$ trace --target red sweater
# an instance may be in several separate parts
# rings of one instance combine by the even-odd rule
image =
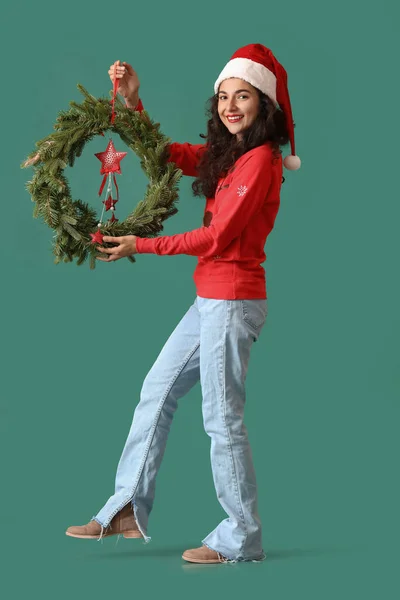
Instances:
[[[273,228],[280,202],[280,191],[282,179],[282,159],[280,158],[273,163],[272,147],[267,143],[247,152],[238,159],[225,178],[219,179],[215,197],[206,199],[203,226],[188,232],[169,236],[161,236],[153,238],[137,238],[136,248],[138,253],[154,253],[160,255],[186,254],[199,257],[193,277],[198,297],[221,299],[262,299],[267,297],[265,271],[261,264],[267,259],[264,250],[267,236]],[[184,175],[196,177],[199,158],[207,146],[203,144],[171,143],[169,147],[170,154],[169,161],[174,163],[182,170]],[[143,105],[140,100],[135,110],[143,111]]]

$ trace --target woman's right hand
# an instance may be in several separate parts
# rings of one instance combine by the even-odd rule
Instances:
[[[137,106],[139,99],[139,91],[140,83],[137,74],[132,67],[132,66],[125,62],[122,63],[122,65],[119,60],[110,66],[108,73],[113,84],[114,82],[114,73],[119,82],[117,91],[125,100],[128,107],[133,108]]]

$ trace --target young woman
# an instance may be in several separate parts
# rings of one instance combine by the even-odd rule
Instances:
[[[204,427],[211,440],[211,465],[217,497],[228,516],[202,541],[202,547],[184,551],[183,558],[188,561],[202,563],[261,560],[266,556],[262,547],[261,524],[258,512],[256,478],[244,419],[245,383],[252,343],[258,340],[267,316],[267,300],[265,272],[261,264],[266,258],[264,247],[279,209],[282,174],[281,147],[290,141],[292,153],[283,162],[287,169],[299,169],[301,160],[294,153],[293,122],[287,85],[287,75],[270,50],[259,44],[251,44],[236,51],[214,84],[215,95],[210,98],[209,118],[205,144],[173,143],[168,146],[169,158],[187,175],[196,178],[192,185],[194,194],[206,196],[203,226],[182,234],[143,239],[137,236],[105,237],[104,241],[118,244],[112,248],[99,248],[103,256],[99,260],[110,262],[135,253],[153,253],[161,255],[186,254],[198,257],[195,271],[196,299],[166,342],[144,382],[129,434],[118,465],[115,492],[87,525],[70,527],[66,533],[72,537],[91,538],[120,534],[127,538],[143,538],[148,543],[147,527],[154,500],[156,476],[164,453],[171,424],[179,400],[200,380]],[[137,74],[129,64],[117,61],[109,69],[110,80],[119,79],[118,93],[125,98],[126,105],[134,110],[143,111]]]

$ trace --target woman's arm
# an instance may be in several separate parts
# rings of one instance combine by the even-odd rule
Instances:
[[[206,147],[206,144],[200,144],[180,143],[174,142],[168,145],[169,155],[168,162],[174,162],[178,168],[182,170],[184,175],[188,176],[197,177],[198,173],[197,168],[200,158]],[[136,111],[142,112],[144,108],[142,100],[136,97],[126,101],[126,106]]]
[[[145,109],[139,95],[140,82],[137,74],[131,65],[125,62],[116,61],[110,67],[108,73],[113,84],[115,76],[118,80],[118,94],[124,98],[126,106],[130,109],[141,112]],[[197,176],[197,166],[206,144],[172,143],[168,145],[169,155],[168,162],[174,162],[178,168],[182,170],[184,175],[195,177]]]
[[[168,236],[160,236],[153,238],[136,238],[136,253],[152,253],[162,255],[184,254],[196,256],[209,257],[219,254],[242,232],[249,222],[262,208],[267,197],[272,180],[271,150],[264,147],[255,149],[245,155],[236,167],[232,181],[227,189],[219,200],[218,211],[214,214],[211,224],[185,233]]]

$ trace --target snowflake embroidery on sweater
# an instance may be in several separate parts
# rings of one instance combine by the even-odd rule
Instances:
[[[248,190],[247,186],[246,185],[242,185],[238,187],[237,192],[238,196],[241,197],[245,195]]]

